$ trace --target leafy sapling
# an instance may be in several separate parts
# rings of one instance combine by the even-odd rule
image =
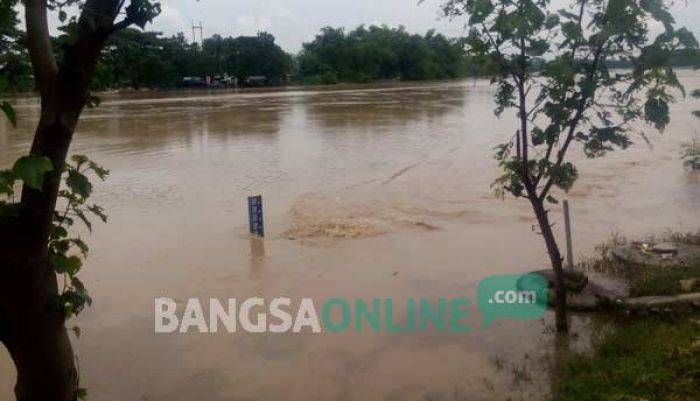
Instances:
[[[632,145],[634,133],[644,136],[637,123],[642,121],[662,131],[670,122],[669,105],[674,99],[672,91],[683,93],[683,89],[671,65],[671,58],[677,50],[699,47],[693,34],[685,28],[676,29],[667,4],[661,0],[575,0],[564,8],[547,0],[448,0],[443,5],[444,15],[453,18],[464,16],[468,18],[469,33],[466,42],[467,50],[484,64],[487,74],[496,88],[496,116],[513,109],[517,119],[514,136],[496,148],[495,157],[504,173],[493,183],[500,196],[509,195],[528,200],[537,219],[555,275],[557,332],[567,332],[564,275],[561,253],[552,228],[547,204],[558,204],[556,191],[569,192],[580,174],[570,157],[570,150],[578,151],[590,158],[600,157],[616,149],[625,149]],[[632,67],[627,70],[612,70],[607,66],[613,61],[626,63]],[[664,29],[659,34],[651,34],[656,23]]]

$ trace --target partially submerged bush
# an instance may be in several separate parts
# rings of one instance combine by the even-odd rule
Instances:
[[[681,157],[684,162],[684,166],[692,170],[700,170],[700,140],[696,138],[681,145]]]

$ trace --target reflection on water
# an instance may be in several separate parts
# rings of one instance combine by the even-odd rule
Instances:
[[[250,248],[250,276],[255,277],[259,276],[261,272],[260,270],[264,267],[265,249],[265,244],[264,239],[258,237],[252,236],[249,238]]]
[[[329,297],[364,298],[475,298],[477,283],[487,275],[527,271],[547,265],[544,245],[531,229],[534,222],[526,203],[494,200],[489,186],[499,171],[491,157],[493,147],[513,133],[513,116],[493,117],[493,89],[485,80],[320,90],[107,94],[100,108],[87,111],[78,128],[72,153],[85,153],[113,171],[107,182],[96,184],[94,200],[108,209],[111,223],[97,228],[89,240],[93,251],[82,274],[97,302],[76,321],[84,333],[76,343],[86,386],[93,400],[330,400],[456,400],[537,399],[546,395],[557,348],[549,327],[553,316],[537,322],[499,321],[486,330],[479,329],[479,312],[471,310],[472,334],[423,333],[419,334],[354,333],[314,335],[193,334],[157,336],[153,335],[153,299],[168,295],[183,307],[188,298],[311,297],[320,302]],[[586,252],[614,231],[632,236],[650,234],[664,229],[695,230],[700,226],[700,183],[678,160],[678,146],[696,132],[689,111],[699,108],[689,100],[673,106],[673,122],[664,136],[652,135],[653,151],[643,144],[598,160],[578,160],[581,177],[571,195],[576,251]],[[16,131],[0,121],[0,165],[5,166],[28,148],[38,111],[36,100],[24,99],[17,106],[21,126]],[[252,194],[264,195],[268,236],[264,241],[247,237],[246,197]],[[572,350],[587,346],[590,319],[581,315],[573,320]],[[0,399],[8,399],[14,374],[5,356],[0,356]],[[688,72],[682,77],[688,87],[700,87],[700,75]]]

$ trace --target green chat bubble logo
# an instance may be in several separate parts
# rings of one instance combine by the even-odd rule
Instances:
[[[480,282],[478,288],[478,307],[483,317],[483,328],[488,327],[493,321],[503,318],[508,318],[526,320],[535,320],[543,317],[547,307],[548,283],[545,277],[536,273],[531,273],[524,275],[504,275],[488,277]]]

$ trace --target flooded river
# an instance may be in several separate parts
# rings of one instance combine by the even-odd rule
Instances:
[[[75,341],[84,385],[94,401],[153,400],[449,400],[536,399],[548,394],[550,365],[556,361],[551,315],[543,321],[499,321],[482,331],[478,311],[473,306],[469,320],[475,329],[466,334],[428,333],[397,334],[366,332],[311,334],[154,334],[154,297],[169,296],[183,306],[188,298],[329,298],[475,298],[477,283],[487,275],[523,272],[548,266],[544,245],[532,229],[535,222],[526,202],[494,199],[490,185],[498,173],[491,149],[514,132],[513,116],[493,117],[493,87],[487,81],[471,80],[437,83],[277,91],[110,94],[81,120],[71,153],[87,154],[113,172],[105,183],[96,184],[94,200],[109,212],[109,225],[97,224],[89,242],[92,252],[81,275],[96,302],[68,326],[79,325],[83,335]],[[575,253],[583,256],[613,233],[640,236],[671,230],[700,229],[700,178],[685,171],[678,156],[680,144],[700,130],[690,111],[700,108],[699,101],[682,100],[672,108],[673,122],[663,135],[648,130],[651,148],[640,139],[635,147],[597,160],[579,160],[580,180],[568,197],[572,205]],[[18,102],[19,129],[0,123],[0,167],[27,151],[39,109],[34,100]],[[267,238],[262,244],[248,238],[246,196],[264,195]],[[14,372],[4,350],[0,350],[0,400],[11,399]],[[574,317],[573,347],[583,347],[590,329],[587,317]],[[700,73],[682,73],[687,88],[700,88]]]

